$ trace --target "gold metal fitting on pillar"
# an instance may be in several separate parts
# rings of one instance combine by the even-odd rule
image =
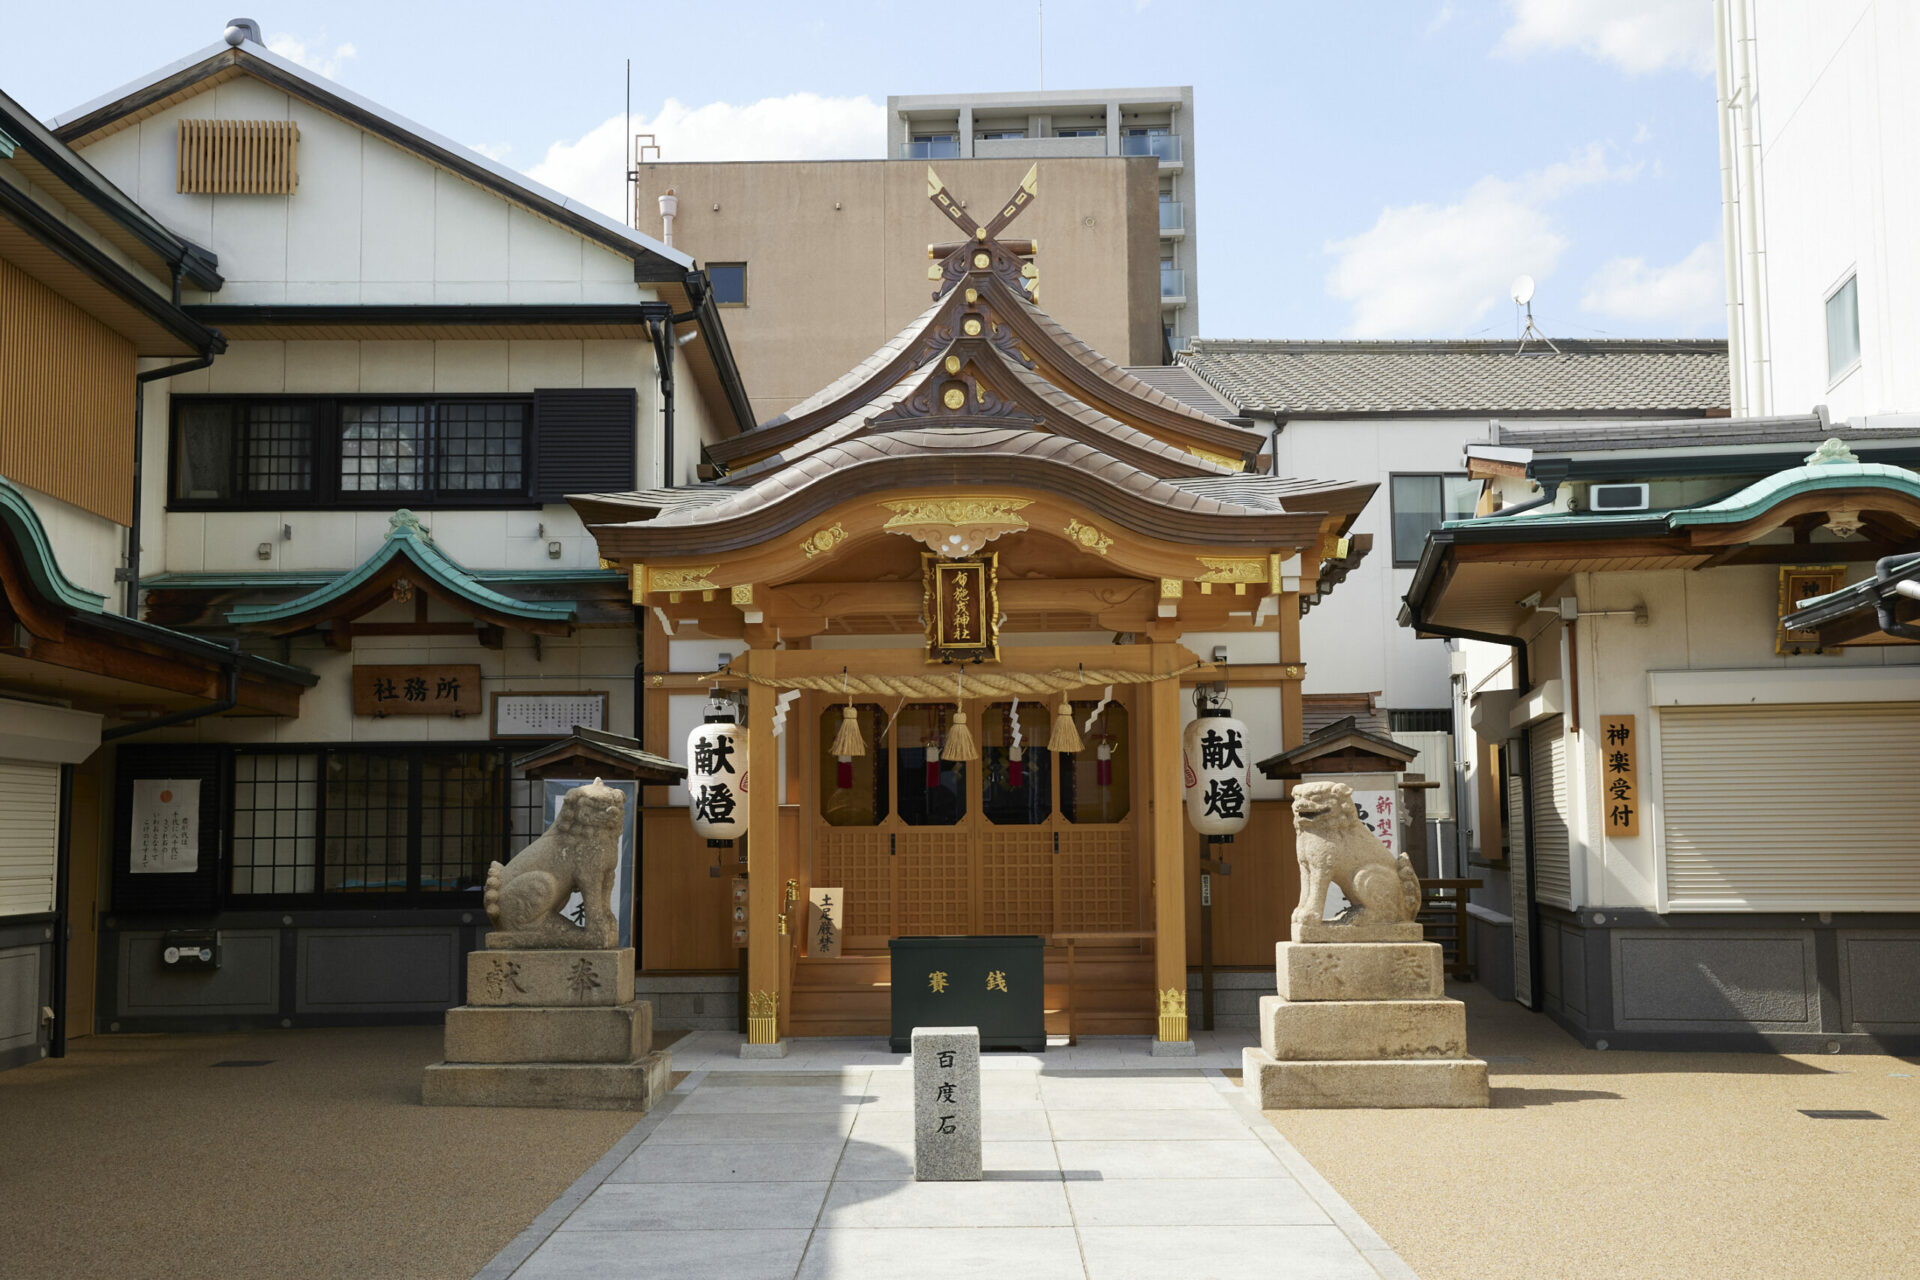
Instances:
[[[1182,1042],[1188,1039],[1187,997],[1185,992],[1171,987],[1159,992],[1159,1007],[1158,1040],[1162,1042]]]
[[[770,991],[749,992],[748,1001],[748,1044],[774,1044],[778,1041],[777,1024],[778,993]]]

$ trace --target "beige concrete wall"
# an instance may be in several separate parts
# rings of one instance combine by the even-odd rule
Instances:
[[[926,199],[926,164],[902,160],[645,164],[640,171],[641,231],[661,234],[655,198],[673,187],[679,197],[673,244],[702,262],[747,262],[747,302],[725,310],[725,328],[761,422],[818,390],[869,355],[932,303],[926,245],[957,238],[948,220]],[[1117,363],[1156,363],[1159,357],[1157,166],[1148,159],[1061,158],[1039,160],[1039,198],[1006,234],[1039,240],[1040,306]],[[1017,188],[1032,160],[941,160],[935,166],[946,185],[981,223]]]

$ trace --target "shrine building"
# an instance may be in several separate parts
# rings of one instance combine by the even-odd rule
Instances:
[[[1182,735],[1202,686],[1247,725],[1247,765],[1302,740],[1300,611],[1367,550],[1347,533],[1376,486],[1271,475],[1266,437],[1177,403],[1092,350],[1039,309],[1038,245],[1009,231],[1039,193],[1032,173],[981,226],[929,168],[928,198],[953,220],[954,241],[929,246],[932,305],[869,359],[787,412],[709,446],[699,482],[651,490],[569,495],[604,562],[625,575],[643,634],[645,681],[635,734],[650,753],[675,756],[702,718],[737,719],[738,776],[697,797],[703,824],[744,830],[744,839],[712,846],[689,820],[687,787],[646,787],[637,938],[646,974],[727,972],[740,962],[751,1050],[795,1036],[878,1035],[889,1027],[888,943],[917,935],[1037,935],[1044,941],[1048,1032],[1154,1034],[1175,1053],[1188,1046],[1188,966],[1199,963],[1201,841],[1183,813]],[[1223,966],[1269,966],[1298,894],[1284,784],[1255,777],[1223,802],[1251,818],[1209,888],[1212,961]],[[837,894],[838,934],[827,949],[807,929],[809,900],[822,888]]]

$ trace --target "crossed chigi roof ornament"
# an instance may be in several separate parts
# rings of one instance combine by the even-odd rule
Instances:
[[[1036,240],[1000,240],[998,234],[1037,198],[1037,164],[1031,167],[1013,194],[983,227],[977,223],[951,194],[931,166],[927,168],[928,199],[950,217],[965,238],[956,242],[930,245],[927,252],[934,261],[927,274],[939,284],[931,296],[937,301],[970,273],[984,270],[997,276],[1010,287],[1032,301],[1038,302],[1038,273],[1032,259],[1039,249]]]

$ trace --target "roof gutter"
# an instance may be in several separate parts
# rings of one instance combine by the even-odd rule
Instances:
[[[1906,594],[1900,589],[1909,584],[1902,582],[1891,589],[1877,591],[1875,600],[1876,620],[1881,630],[1886,634],[1907,640],[1920,641],[1920,626],[1898,621],[1893,614],[1889,596],[1895,593]],[[1910,567],[1915,557],[1911,553],[1880,558],[1875,562],[1875,580],[1884,587],[1892,582],[1894,562],[1902,562],[1904,567]]]
[[[697,319],[719,374],[723,389],[733,413],[737,434],[745,434],[758,425],[707,278],[703,272],[698,270],[686,273],[685,286],[693,306],[691,318]],[[688,317],[676,315],[673,320],[677,323]]]
[[[239,662],[239,641],[230,641],[230,655],[226,665],[226,690],[222,697],[212,702],[152,719],[103,730],[100,736],[103,742],[118,739],[134,734],[188,722],[230,710],[238,703],[240,675]]]

